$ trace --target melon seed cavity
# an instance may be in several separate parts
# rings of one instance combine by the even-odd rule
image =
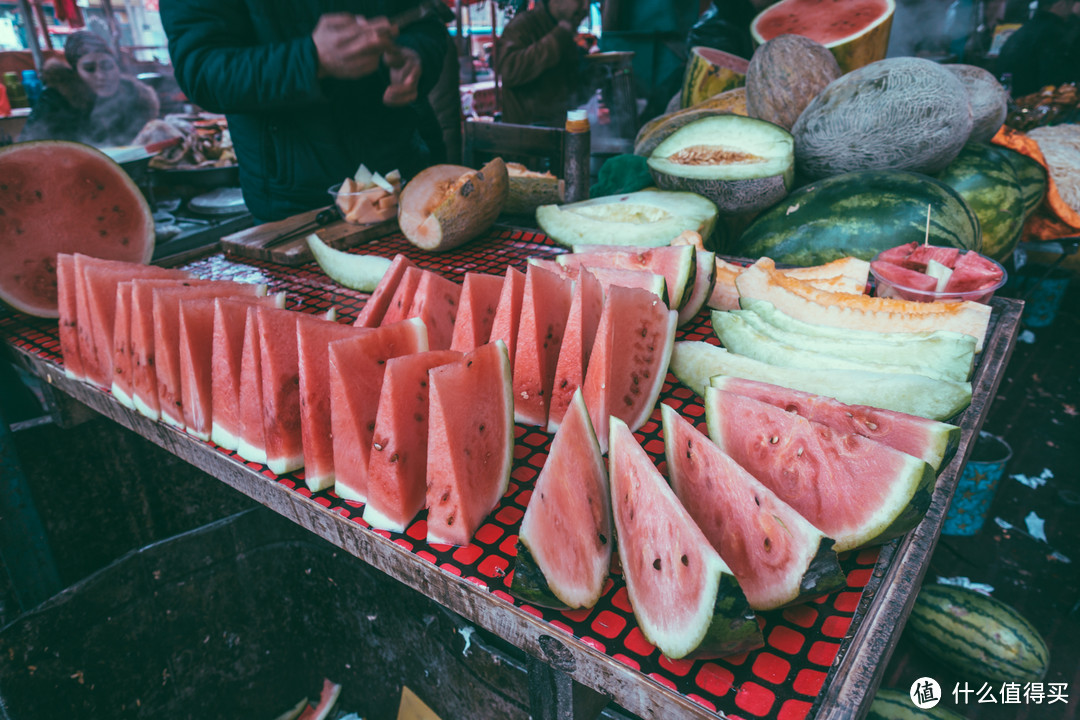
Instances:
[[[749,153],[727,149],[721,146],[700,144],[685,147],[667,158],[670,162],[682,165],[712,165],[746,163],[756,163],[765,162],[766,158]]]

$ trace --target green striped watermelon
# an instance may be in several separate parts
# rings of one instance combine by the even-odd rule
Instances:
[[[1024,213],[1027,217],[1042,203],[1048,188],[1048,177],[1046,169],[1035,160],[1023,154],[1009,148],[998,146],[1004,158],[1012,167],[1017,176],[1024,202]]]
[[[853,256],[870,261],[881,251],[909,241],[923,242],[926,232],[927,206],[931,207],[929,244],[979,250],[982,243],[978,217],[960,194],[944,183],[925,175],[903,171],[881,170],[846,173],[815,182],[798,190],[758,217],[725,251],[731,255],[752,258],[767,256],[778,262],[801,266],[820,265],[845,256]]]
[[[865,720],[964,720],[963,717],[941,706],[927,709],[920,709],[914,705],[908,692],[896,689],[883,688],[878,690]]]
[[[1045,642],[1035,627],[1014,608],[991,597],[960,587],[930,584],[921,589],[908,620],[907,634],[914,643],[952,669],[960,676],[1011,682],[1040,681],[1048,670],[1049,653]]]
[[[961,195],[978,217],[982,233],[982,253],[1001,262],[1010,255],[1020,239],[1020,230],[1024,220],[1024,199],[1018,177],[1002,148],[982,143],[969,143],[938,177]]]

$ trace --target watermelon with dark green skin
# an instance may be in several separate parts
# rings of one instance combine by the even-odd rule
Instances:
[[[1034,682],[1042,680],[1048,669],[1049,653],[1045,642],[1033,624],[1009,605],[990,597],[965,588],[930,584],[921,589],[909,617],[905,632],[914,643],[955,671],[959,677],[984,679],[993,681]]]
[[[1005,160],[1009,163],[1016,174],[1023,198],[1025,217],[1031,214],[1042,203],[1048,188],[1048,177],[1046,169],[1035,160],[1023,154],[1002,146],[996,146],[1002,152]]]
[[[958,192],[978,217],[982,235],[982,246],[980,252],[998,261],[1006,260],[1020,240],[1020,230],[1024,221],[1024,200],[1019,181],[1002,148],[984,143],[968,143],[953,162],[937,177]]]
[[[877,692],[865,720],[964,720],[963,717],[939,704],[935,708],[920,709],[914,705],[909,692],[896,689],[881,688]]]
[[[934,470],[927,462],[858,435],[841,433],[770,404],[710,387],[706,392],[705,405],[710,437],[721,449],[819,529],[836,540],[836,552],[882,543],[907,532],[920,522],[930,504],[935,478]]]
[[[927,206],[931,207],[929,244],[979,250],[982,242],[978,217],[960,194],[944,183],[925,175],[903,171],[881,170],[851,172],[820,180],[799,189],[762,214],[724,252],[747,258],[770,257],[777,262],[800,266],[820,265],[848,255],[870,261],[881,251],[909,241],[923,242],[926,235]]]
[[[516,559],[510,593],[532,604],[562,609],[593,607],[602,593],[608,576],[614,542],[607,470],[579,388],[573,395],[537,480],[519,530]]]
[[[833,549],[834,542],[757,480],[668,405],[664,404],[662,410],[666,461],[672,489],[721,557],[730,567],[754,610],[776,609],[827,594],[845,586],[846,580]]]
[[[644,636],[670,658],[697,657],[718,657],[761,647],[763,639],[755,617],[735,577],[675,495],[625,423],[612,416],[611,427],[610,475],[613,512],[623,576],[634,615]]]

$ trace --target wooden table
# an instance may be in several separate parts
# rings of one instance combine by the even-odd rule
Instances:
[[[516,531],[551,437],[536,429],[517,426],[514,473],[507,494],[467,548],[426,545],[423,515],[403,534],[371,530],[360,518],[362,505],[341,500],[331,492],[309,493],[300,475],[274,476],[268,469],[124,408],[106,393],[65,377],[59,357],[56,322],[15,317],[0,318],[0,333],[14,360],[55,388],[155,443],[289,519],[538,658],[530,670],[547,690],[534,695],[534,718],[592,717],[607,697],[643,718],[813,718],[828,720],[863,717],[906,620],[937,541],[948,503],[1012,352],[1022,308],[1021,302],[995,297],[991,329],[973,379],[974,402],[958,419],[962,429],[959,451],[940,473],[927,517],[915,530],[883,547],[842,555],[850,587],[823,599],[781,611],[758,613],[765,621],[766,648],[718,661],[670,661],[643,639],[629,609],[621,577],[615,574],[596,609],[564,613],[534,608],[511,597],[506,590]],[[501,273],[508,262],[520,266],[526,257],[557,253],[543,236],[520,230],[495,228],[489,236],[451,254],[427,255],[415,251],[397,234],[371,242],[361,251],[389,256],[403,251],[420,264],[459,281],[466,271]],[[314,265],[290,269],[256,260],[230,260],[218,253],[193,262],[189,269],[201,276],[267,281],[271,288],[299,296],[305,310],[318,311],[335,303],[343,319],[351,320],[367,296],[334,286]],[[701,401],[669,375],[661,398],[685,414],[701,416]],[[663,455],[657,411],[637,437],[656,460]],[[712,338],[705,313],[680,332],[680,339]]]

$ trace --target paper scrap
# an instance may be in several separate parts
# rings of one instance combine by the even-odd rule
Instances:
[[[1029,330],[1024,330],[1017,338],[1017,342],[1022,342],[1028,344],[1032,344],[1035,342],[1036,338],[1035,334]]]
[[[1021,474],[1014,474],[1009,477],[1032,489],[1036,489],[1046,484],[1046,480],[1054,478],[1053,472],[1049,468],[1044,468],[1040,475],[1036,476],[1028,476]]]
[[[945,585],[956,586],[972,590],[986,595],[990,595],[994,591],[994,587],[988,584],[975,582],[964,576],[948,577],[937,576],[937,583]]]
[[[1025,518],[1025,522],[1027,526],[1028,532],[1032,537],[1043,542],[1047,542],[1047,538],[1044,531],[1045,520],[1041,518],[1032,510]]]
[[[1001,528],[1005,530],[1010,530],[1014,528],[1012,524],[999,517],[995,517],[994,522]]]
[[[466,656],[471,645],[471,637],[475,630],[473,627],[461,627],[458,631],[466,641],[461,655]]]

